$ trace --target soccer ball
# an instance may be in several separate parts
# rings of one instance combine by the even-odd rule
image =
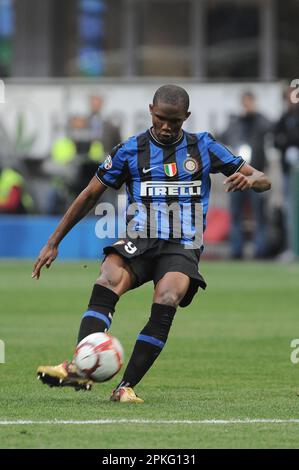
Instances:
[[[118,373],[122,366],[123,362],[124,354],[122,346],[118,340],[114,337],[105,333],[93,333],[83,339],[77,346],[74,356],[74,361],[79,373],[82,377],[87,377],[96,382],[103,382],[108,380]]]

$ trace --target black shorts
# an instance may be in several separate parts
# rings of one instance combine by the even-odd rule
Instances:
[[[180,303],[181,308],[190,304],[199,287],[206,289],[206,283],[198,270],[198,265],[200,257],[200,251],[193,249],[185,249],[183,245],[179,243],[171,241],[159,239],[146,239],[138,238],[136,239],[130,239],[120,240],[112,245],[105,247],[103,251],[105,255],[112,253],[117,253],[126,259],[129,266],[135,277],[135,281],[132,289],[137,287],[151,280],[156,284],[167,272],[179,272],[187,275],[190,279],[190,283],[188,291]]]

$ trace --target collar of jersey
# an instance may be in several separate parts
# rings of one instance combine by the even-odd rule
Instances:
[[[150,138],[154,144],[162,148],[169,147],[181,143],[184,138],[184,130],[182,130],[182,135],[175,141],[169,144],[164,144],[157,140],[154,136],[152,132],[152,128],[151,128],[147,130]]]

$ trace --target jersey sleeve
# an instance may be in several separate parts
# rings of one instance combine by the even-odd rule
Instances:
[[[120,144],[113,148],[110,154],[106,156],[105,160],[100,164],[96,173],[96,177],[105,185],[111,187],[115,189],[119,189],[122,185],[128,178],[128,167],[127,163],[126,152],[124,144]]]
[[[225,176],[229,176],[238,171],[246,162],[243,158],[239,156],[235,156],[229,149],[222,144],[216,141],[212,135],[208,133],[208,151],[210,159],[211,165],[210,173],[217,173],[222,172]]]

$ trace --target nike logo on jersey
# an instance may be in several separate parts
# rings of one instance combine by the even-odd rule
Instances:
[[[176,182],[176,181],[171,182],[161,181],[147,181],[141,183],[141,188],[140,195],[143,196],[199,196],[201,193],[201,181]]]
[[[146,169],[147,168],[143,168],[142,172],[145,174],[158,167],[156,166]]]

